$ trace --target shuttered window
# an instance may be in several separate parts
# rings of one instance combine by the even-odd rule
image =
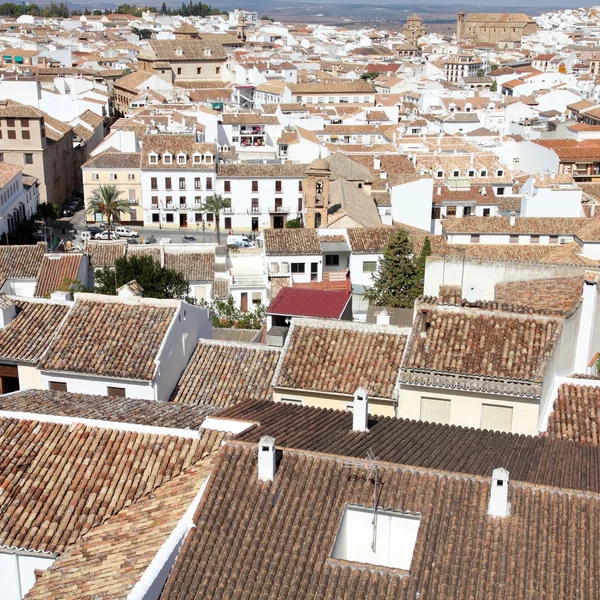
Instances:
[[[125,388],[117,387],[107,386],[107,395],[111,397],[125,397]]]
[[[450,413],[451,401],[444,399],[421,397],[421,405],[420,420],[430,422],[444,424],[449,424],[450,420]]]
[[[486,404],[482,404],[481,423],[481,428],[491,430],[507,432],[512,432],[513,408],[511,407]]]

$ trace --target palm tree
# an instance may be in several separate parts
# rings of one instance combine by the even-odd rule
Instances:
[[[130,207],[128,200],[119,198],[122,192],[117,189],[115,185],[100,185],[98,189],[94,190],[92,198],[89,202],[87,211],[89,214],[100,213],[104,215],[108,224],[109,238],[110,240],[111,220],[119,220],[119,212],[128,212]]]
[[[225,208],[229,208],[231,205],[231,200],[228,198],[224,198],[219,194],[213,194],[205,199],[201,206],[201,211],[215,214],[215,225],[217,236],[217,244],[220,245],[220,212]]]

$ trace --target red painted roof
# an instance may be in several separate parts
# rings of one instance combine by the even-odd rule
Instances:
[[[281,289],[269,307],[268,314],[329,318],[340,318],[351,296],[345,291],[320,290],[289,287]]]

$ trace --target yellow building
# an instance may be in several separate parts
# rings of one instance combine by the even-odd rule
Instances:
[[[141,155],[137,153],[123,153],[115,151],[107,150],[89,159],[82,168],[87,221],[91,223],[102,221],[103,217],[99,214],[87,214],[89,203],[93,196],[94,191],[103,185],[114,185],[121,193],[120,198],[129,200],[130,206],[129,213],[122,213],[120,220],[126,224],[143,226],[143,217],[141,187],[141,174],[140,165]]]
[[[224,64],[227,58],[226,50],[219,42],[191,38],[187,39],[161,40],[149,40],[148,44],[138,56],[139,70],[153,73],[170,82],[174,82],[184,80],[189,81],[222,80]]]

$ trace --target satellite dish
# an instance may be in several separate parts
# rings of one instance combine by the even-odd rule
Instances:
[[[464,294],[465,298],[468,302],[475,302],[480,299],[481,294],[480,293],[480,289],[476,284],[471,284],[466,286]]]

